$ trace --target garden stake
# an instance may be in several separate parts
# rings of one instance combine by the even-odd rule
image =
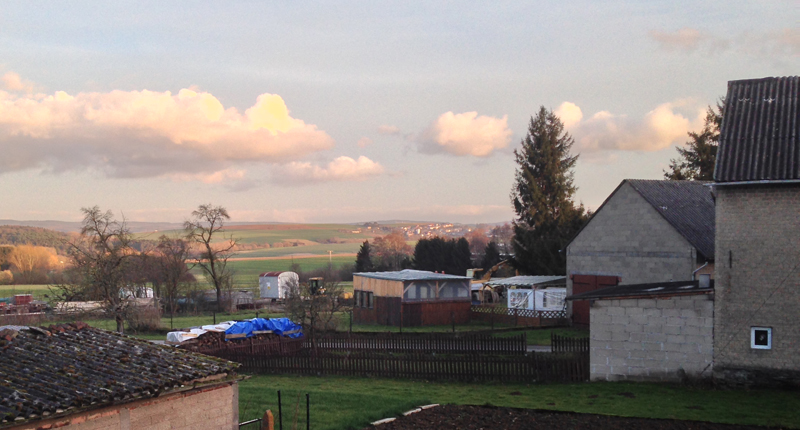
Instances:
[[[307,413],[307,420],[306,418],[307,426],[307,430],[310,430],[310,406],[309,395],[310,394],[306,393]]]

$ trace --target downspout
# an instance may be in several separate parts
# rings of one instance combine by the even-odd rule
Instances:
[[[709,264],[709,261],[706,261],[704,264],[692,272],[692,279],[693,281],[696,280],[696,276],[697,272],[698,272],[704,268]]]

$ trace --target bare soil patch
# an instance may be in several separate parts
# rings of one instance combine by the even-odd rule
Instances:
[[[455,430],[503,429],[508,430],[544,429],[548,430],[619,429],[663,430],[764,430],[770,427],[731,425],[705,422],[621,417],[554,411],[549,411],[483,406],[446,405],[429,409],[400,418],[392,422],[375,426],[370,426],[365,429],[388,430],[432,429]]]

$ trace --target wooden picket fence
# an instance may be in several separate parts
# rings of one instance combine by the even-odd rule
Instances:
[[[588,354],[590,350],[589,338],[573,338],[561,336],[551,333],[551,348],[553,353],[579,353]]]
[[[304,350],[294,355],[272,356],[259,356],[247,354],[238,354],[227,351],[219,357],[242,363],[242,372],[312,375],[332,375],[423,379],[430,380],[529,382],[581,382],[589,379],[589,364],[588,353],[533,353],[523,356],[477,355],[441,355],[420,353],[390,354],[370,351],[353,353],[339,353]]]
[[[474,354],[482,354],[525,355],[527,346],[526,333],[503,338],[494,337],[490,334],[458,334],[432,333],[409,335],[388,333],[372,334],[342,333],[331,333],[318,336],[315,342],[308,338],[304,343],[304,347],[309,349],[314,347],[318,350],[335,351],[361,351],[398,352],[402,353],[411,352]]]

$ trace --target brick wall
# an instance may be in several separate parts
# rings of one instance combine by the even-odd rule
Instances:
[[[46,430],[55,428],[74,430],[121,430],[150,429],[179,429],[183,430],[206,429],[227,429],[238,430],[238,383],[232,382],[220,385],[168,395],[152,399],[140,400],[125,404],[78,413],[61,418],[32,422],[10,428],[16,430]]]
[[[629,284],[691,280],[692,271],[696,269],[696,249],[679,233],[629,184],[625,182],[605,204],[567,248],[567,274],[609,275],[621,277],[621,284]],[[572,279],[567,280],[567,294],[572,295]],[[571,303],[567,308],[571,316]]]
[[[800,185],[775,186],[717,187],[716,212],[717,237],[716,248],[715,375],[736,383],[752,383],[793,380],[794,385],[800,385],[800,270]],[[772,350],[759,350],[750,348],[750,329],[754,326],[772,327]]]
[[[661,299],[596,300],[590,309],[590,371],[592,380],[645,380],[674,381],[689,378],[709,377],[711,373],[713,333],[713,301],[710,295],[696,295]]]

